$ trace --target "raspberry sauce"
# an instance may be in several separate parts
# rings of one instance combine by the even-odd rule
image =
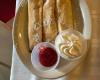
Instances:
[[[39,59],[41,64],[46,67],[50,67],[56,64],[57,60],[57,55],[56,51],[52,48],[48,47],[41,47],[40,50],[39,55]]]

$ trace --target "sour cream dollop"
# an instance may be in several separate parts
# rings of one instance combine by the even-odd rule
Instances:
[[[70,29],[66,30],[60,33],[57,37],[55,41],[55,44],[57,49],[62,57],[66,59],[71,59],[69,60],[74,59],[81,57],[86,51],[87,45],[87,43],[83,36],[80,32]]]

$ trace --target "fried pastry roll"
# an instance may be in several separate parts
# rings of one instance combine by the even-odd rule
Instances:
[[[83,25],[84,27],[83,23],[83,19],[81,10],[79,5],[79,1],[77,0],[71,0],[72,5],[73,17],[74,25],[74,29],[82,33],[83,31]]]
[[[30,49],[31,51],[34,46],[35,45],[40,42],[42,41],[42,13],[43,9],[42,11],[43,7],[43,0],[28,0],[28,30],[29,44]]]
[[[55,38],[57,34],[57,27],[56,14],[56,0],[45,0],[45,2],[43,8],[43,40],[45,41],[47,41],[50,42],[48,41],[52,42]]]
[[[72,9],[71,0],[57,0],[57,6],[58,20],[58,28],[59,32],[60,32],[69,28],[73,28],[73,20]]]

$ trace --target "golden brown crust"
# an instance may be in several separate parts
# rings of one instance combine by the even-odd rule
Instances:
[[[83,26],[83,20],[81,10],[79,5],[79,1],[78,0],[74,1],[76,0],[71,0],[72,7],[73,15],[73,19],[74,29],[82,33],[83,32],[83,28],[84,24]]]
[[[42,10],[43,4],[43,0],[28,0],[28,18],[29,16],[28,21],[29,19],[28,26],[28,32],[29,42],[29,46],[32,51],[32,48],[35,47],[33,46],[42,41]]]
[[[47,41],[51,41],[54,40],[57,34],[57,27],[56,14],[55,12],[56,8],[56,0],[46,0],[43,7],[43,37],[44,35],[43,40]]]
[[[60,32],[69,28],[73,28],[73,20],[72,11],[71,0],[57,0],[57,6],[58,20],[58,28]]]

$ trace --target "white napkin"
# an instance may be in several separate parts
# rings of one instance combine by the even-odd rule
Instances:
[[[12,41],[12,36],[11,38],[12,34],[9,28],[10,28],[7,24],[1,21],[0,22],[0,80],[8,80],[10,77],[9,78],[10,74],[10,67],[11,63],[12,49],[12,44],[13,46]]]

